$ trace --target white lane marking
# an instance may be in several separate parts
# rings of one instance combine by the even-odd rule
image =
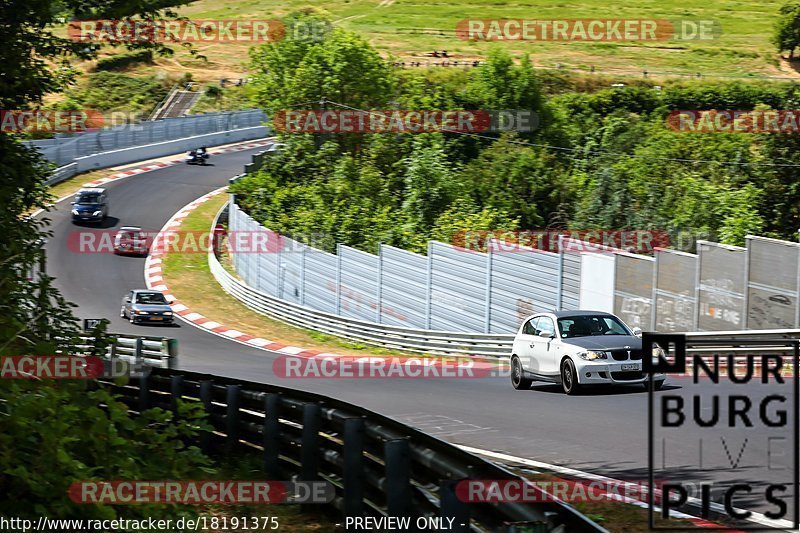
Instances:
[[[627,482],[575,469],[546,463],[502,453],[456,444],[456,446],[470,453],[481,455],[503,461],[521,464],[521,465],[533,467],[592,481],[622,484]],[[793,522],[786,520],[772,520],[759,513],[750,510],[751,514],[747,521],[775,529],[789,529],[793,527]],[[709,508],[723,515],[727,515],[724,506],[711,501]],[[692,504],[700,506],[702,502],[696,498],[690,497],[687,501]],[[670,511],[675,513],[676,518],[683,514],[686,518],[699,519],[696,517],[675,511]],[[638,489],[644,491],[648,488],[637,484]],[[738,511],[745,511],[741,509],[733,508]]]
[[[261,338],[254,338],[249,340],[248,339],[247,343],[254,345],[258,347],[262,347],[268,345],[273,344],[273,341],[267,339]]]
[[[301,352],[305,351],[305,348],[298,347],[292,346],[287,346],[276,350],[279,352],[294,355]]]

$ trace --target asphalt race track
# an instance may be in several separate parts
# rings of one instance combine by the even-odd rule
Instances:
[[[595,390],[573,398],[562,394],[559,387],[539,384],[530,391],[513,391],[507,378],[437,379],[288,380],[275,377],[271,365],[277,354],[233,342],[179,321],[176,326],[134,326],[119,317],[120,301],[126,290],[145,287],[143,273],[144,259],[103,254],[81,254],[70,250],[67,244],[69,233],[82,229],[70,222],[68,201],[64,201],[48,214],[54,235],[47,244],[48,271],[67,300],[78,304],[75,314],[82,318],[109,318],[109,332],[171,336],[179,339],[179,367],[191,370],[309,390],[355,403],[418,427],[447,441],[617,478],[642,481],[647,479],[647,393],[640,387]],[[226,184],[229,178],[239,173],[259,149],[216,155],[207,167],[177,165],[108,183],[111,218],[104,227],[113,229],[123,225],[140,225],[147,230],[159,230],[177,210],[202,195]],[[722,446],[707,446],[703,452],[707,463],[729,464],[729,455],[738,453],[741,442],[733,442],[727,455]],[[763,460],[767,453],[765,445],[753,439],[741,456],[741,464]],[[688,466],[697,462],[693,445],[699,437],[685,427],[686,446],[677,452]],[[680,393],[688,378],[669,378],[663,392]],[[742,480],[742,471],[720,471],[717,480]]]

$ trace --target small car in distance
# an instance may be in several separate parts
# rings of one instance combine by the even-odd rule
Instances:
[[[108,197],[105,189],[101,188],[82,188],[76,193],[72,203],[71,216],[73,222],[102,222],[108,214]]]
[[[121,318],[127,318],[131,324],[148,323],[173,323],[174,315],[170,306],[171,302],[167,301],[163,294],[159,292],[150,290],[140,289],[129,291],[123,299],[120,314]]]
[[[136,226],[123,226],[117,232],[114,238],[113,246],[114,254],[127,255],[147,256],[149,249],[149,243],[147,237],[140,227]]]
[[[535,314],[524,321],[515,338],[511,356],[511,385],[518,390],[529,389],[533,381],[540,381],[560,384],[566,394],[576,394],[584,385],[605,384],[614,385],[639,384],[649,387],[649,376],[642,371],[643,350],[641,338],[615,315],[603,312],[577,310]],[[665,378],[665,374],[653,374],[653,385],[656,390],[662,388]]]

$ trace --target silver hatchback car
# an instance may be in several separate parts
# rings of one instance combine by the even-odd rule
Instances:
[[[170,306],[171,302],[167,301],[163,294],[159,292],[150,290],[131,290],[123,299],[120,314],[121,318],[127,318],[133,324],[148,322],[149,323],[173,323],[174,315]]]

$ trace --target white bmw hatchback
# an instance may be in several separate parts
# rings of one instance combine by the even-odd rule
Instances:
[[[610,313],[590,311],[562,311],[536,314],[524,321],[515,338],[511,358],[511,378],[513,387],[518,390],[529,389],[534,380],[561,384],[565,394],[575,394],[583,385],[596,384],[642,384],[648,388],[649,380],[642,368],[642,342],[638,331],[631,330],[623,321]],[[654,374],[653,384],[656,391],[663,386],[665,374]]]

